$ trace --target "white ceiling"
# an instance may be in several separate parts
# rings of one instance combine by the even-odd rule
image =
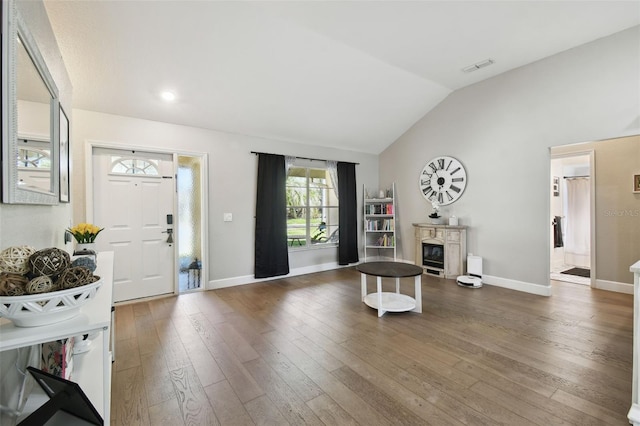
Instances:
[[[87,0],[81,1],[45,0],[47,10],[74,87],[74,107],[95,111],[289,141],[379,154],[452,91],[551,55],[640,24],[640,1],[306,1],[117,1]],[[489,57],[496,64],[465,75],[460,69]],[[177,100],[170,104],[160,101],[159,91],[168,89],[176,92]]]

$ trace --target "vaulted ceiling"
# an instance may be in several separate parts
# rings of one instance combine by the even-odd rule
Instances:
[[[381,152],[453,91],[504,72],[640,24],[640,1],[291,1],[163,1],[45,0],[46,7],[74,88],[74,107],[89,110],[294,142],[374,153]],[[461,69],[489,58],[495,63],[467,74]],[[162,102],[159,93],[164,90],[175,92],[176,101]]]

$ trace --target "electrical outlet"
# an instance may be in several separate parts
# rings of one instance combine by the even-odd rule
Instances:
[[[232,215],[232,213],[224,213],[223,218],[224,222],[231,222],[233,220]]]

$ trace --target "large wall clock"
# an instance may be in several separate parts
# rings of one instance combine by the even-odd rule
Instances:
[[[428,201],[437,201],[442,205],[447,205],[456,201],[462,194],[466,186],[467,180],[466,172],[463,166],[457,159],[447,156],[442,156],[434,158],[428,162],[422,170],[420,175],[419,182],[421,192]]]

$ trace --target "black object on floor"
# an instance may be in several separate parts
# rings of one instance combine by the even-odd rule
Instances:
[[[590,270],[588,269],[575,267],[561,272],[561,274],[564,274],[578,276],[583,277],[590,278]]]

